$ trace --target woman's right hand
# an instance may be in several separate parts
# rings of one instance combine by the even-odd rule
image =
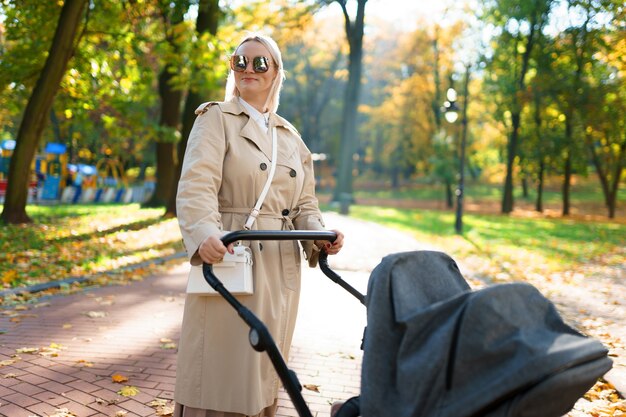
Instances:
[[[219,236],[215,235],[211,235],[203,241],[198,249],[198,254],[203,261],[203,262],[211,264],[217,263],[221,261],[227,251],[232,254],[233,252],[232,243],[228,248],[224,245]]]

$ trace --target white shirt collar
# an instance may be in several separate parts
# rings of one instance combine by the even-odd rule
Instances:
[[[262,113],[255,108],[240,97],[239,98],[240,102],[248,112],[251,118],[266,132],[269,130],[269,118],[270,112]]]

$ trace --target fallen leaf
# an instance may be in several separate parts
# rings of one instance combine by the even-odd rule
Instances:
[[[0,361],[0,367],[5,366],[11,365],[18,361],[16,360],[18,359],[8,359],[10,360],[6,360]]]
[[[4,284],[9,284],[14,281],[17,277],[17,271],[15,270],[9,270],[4,272],[1,279]]]
[[[118,403],[120,401],[117,399],[109,400],[105,400],[101,398],[96,397],[94,401],[98,404],[101,405],[113,405]]]
[[[166,399],[156,398],[154,400],[147,404],[148,406],[153,407],[160,407],[164,406],[168,404],[169,400]]]
[[[139,389],[133,386],[125,386],[120,390],[116,393],[118,394],[125,397],[129,397],[137,395],[140,391]]]
[[[117,417],[123,417],[127,415],[129,413],[126,411],[120,410],[116,412],[114,416]]]
[[[16,378],[17,376],[18,375],[14,373],[11,373],[3,375],[3,378],[7,379],[10,378]]]
[[[172,405],[168,406],[165,406],[156,410],[156,415],[159,416],[167,417],[169,416],[173,416],[174,410],[174,406],[170,406]]]
[[[50,417],[77,417],[76,414],[75,414],[68,409],[66,408],[62,408],[58,409],[55,409],[55,413],[49,416]]]
[[[67,324],[63,324],[62,328],[64,329],[68,329],[72,328],[72,324],[71,324],[65,323]]]
[[[16,353],[23,353],[34,354],[39,352],[39,348],[29,347],[22,347],[24,348],[20,348],[16,349]]]
[[[320,393],[319,389],[319,385],[311,384],[304,384],[303,387],[309,390]]]
[[[115,374],[111,376],[113,382],[120,383],[126,382],[130,379],[129,378],[123,375],[119,374]]]
[[[93,367],[93,363],[89,362],[85,360],[81,359],[81,360],[76,361],[77,365],[81,367]]]
[[[169,400],[160,398],[157,398],[146,405],[155,408],[156,416],[172,416],[174,411],[174,406],[169,404]]]
[[[106,312],[100,311],[90,311],[86,313],[87,316],[91,318],[102,318],[107,316]]]

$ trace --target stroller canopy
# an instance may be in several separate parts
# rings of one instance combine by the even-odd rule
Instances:
[[[611,366],[605,347],[600,343],[579,333],[564,323],[553,304],[530,285],[519,283],[495,285],[472,292],[453,259],[442,252],[419,251],[386,256],[371,274],[366,300],[368,324],[364,342],[361,389],[361,415],[365,417],[389,416],[400,417],[435,416],[439,417],[500,416],[556,417],[565,414],[574,404]]]

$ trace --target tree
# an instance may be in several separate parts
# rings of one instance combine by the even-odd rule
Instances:
[[[183,87],[175,85],[175,78],[179,71],[178,57],[181,53],[181,32],[185,30],[184,21],[184,14],[187,8],[184,1],[173,2],[159,1],[159,8],[165,34],[165,62],[158,78],[158,88],[161,101],[160,110],[160,119],[161,135],[157,138],[155,146],[156,160],[156,180],[155,189],[149,201],[144,204],[149,207],[161,207],[167,204],[173,191],[173,184],[175,177],[175,148],[178,129],[180,124],[181,102],[183,95]]]
[[[26,223],[31,221],[26,212],[27,195],[31,171],[30,167],[43,131],[45,127],[53,101],[69,62],[74,53],[76,45],[76,36],[87,0],[66,0],[63,4],[47,59],[25,109],[16,140],[16,145],[9,167],[9,178],[3,211],[0,216],[1,220],[7,223]]]
[[[357,133],[357,113],[361,84],[365,6],[368,0],[357,0],[357,12],[353,22],[350,17],[347,8],[347,0],[334,0],[340,5],[344,15],[346,36],[349,44],[348,73],[348,80],[345,92],[340,153],[339,160],[337,184],[333,196],[333,201],[342,201],[352,195],[352,183],[353,155],[356,149]]]
[[[552,0],[535,0],[521,3],[509,0],[495,0],[488,5],[487,20],[492,20],[502,31],[490,65],[492,76],[492,83],[505,97],[507,105],[506,110],[510,118],[510,130],[508,138],[506,153],[506,176],[503,191],[501,210],[503,214],[512,212],[514,207],[513,188],[514,167],[517,156],[521,123],[521,115],[527,100],[524,96],[526,91],[527,77],[531,62],[530,58],[538,35],[543,29],[547,22]]]
[[[176,216],[176,195],[182,168],[183,159],[187,145],[188,137],[196,118],[194,111],[202,102],[206,100],[207,96],[201,86],[192,84],[186,98],[183,113],[181,135],[181,139],[178,143],[177,148],[178,163],[177,163],[171,190],[166,208],[165,217]],[[206,41],[209,36],[214,37],[217,33],[218,26],[221,15],[218,0],[201,0],[198,7],[198,14],[196,24],[196,33],[199,38]],[[201,78],[204,73],[203,68],[207,66],[205,61],[196,61],[192,72],[195,77]]]

